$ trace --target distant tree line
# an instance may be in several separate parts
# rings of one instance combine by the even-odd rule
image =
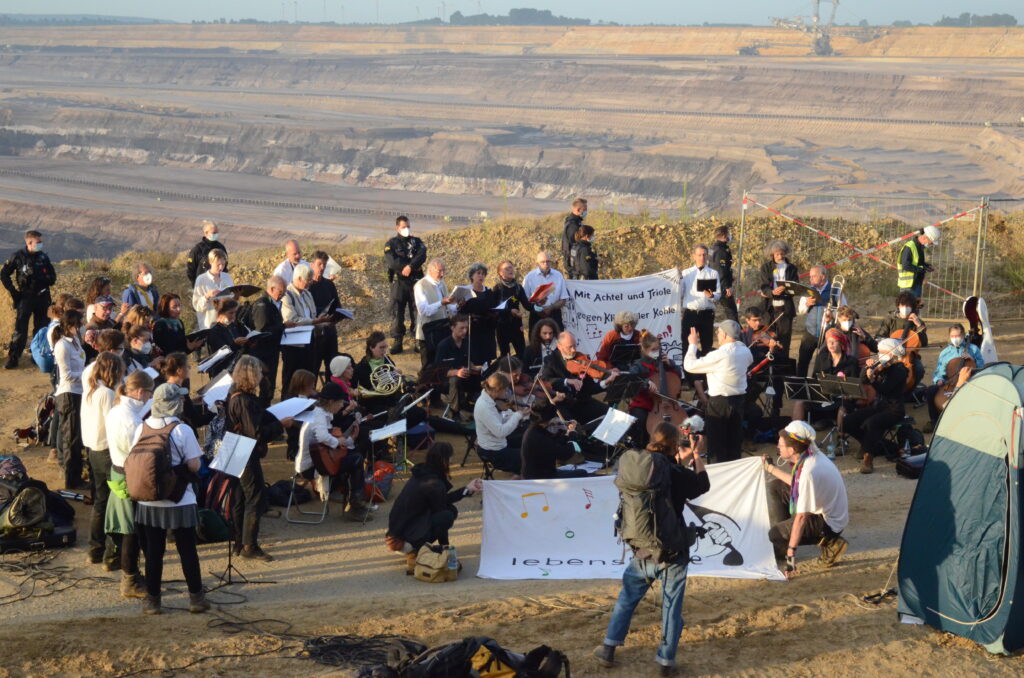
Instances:
[[[1018,25],[1018,21],[1013,15],[1002,13],[996,13],[989,15],[979,15],[965,12],[957,17],[944,16],[932,25],[940,27],[1012,27]],[[929,24],[915,24],[910,21],[893,21],[892,26],[898,28],[917,26],[925,26]]]
[[[0,26],[38,26],[42,27],[55,26],[83,26],[106,25],[133,25],[157,23],[172,23],[155,19],[128,17],[100,16],[96,15],[0,15]]]
[[[507,16],[485,14],[465,15],[457,11],[450,16],[449,24],[453,26],[497,26],[501,25],[518,26],[586,26],[591,24],[590,19],[564,17],[555,15],[549,10],[540,10],[528,8],[510,9]]]

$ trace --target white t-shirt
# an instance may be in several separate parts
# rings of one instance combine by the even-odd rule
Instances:
[[[182,422],[170,434],[171,461],[172,466],[178,466],[188,461],[203,456],[194,432],[191,427]],[[196,496],[190,483],[178,503],[167,500],[137,502],[146,506],[170,508],[178,506],[196,505]],[[158,429],[166,426],[175,421],[180,422],[179,417],[149,417],[142,424]],[[132,448],[137,443],[143,431],[143,427],[139,425],[132,442]]]
[[[817,453],[808,457],[801,469],[796,506],[796,513],[810,513],[822,515],[830,528],[837,533],[843,531],[849,523],[847,494],[842,476],[834,463],[821,453]]]

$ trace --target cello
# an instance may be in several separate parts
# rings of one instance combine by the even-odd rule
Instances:
[[[970,376],[977,367],[977,363],[969,354],[966,341],[962,344],[960,355],[950,360],[946,365],[945,380],[933,397],[933,402],[937,411],[941,412],[960,385]]]
[[[667,422],[677,427],[688,417],[687,413],[678,398],[682,388],[682,378],[674,372],[666,369],[666,364],[660,352],[658,362],[658,389],[650,391],[656,400],[652,410],[646,421],[646,425],[648,436],[652,436],[657,425],[663,422]]]
[[[915,324],[911,317],[915,315],[920,307],[920,301],[918,301],[917,306],[906,319],[903,328],[892,332],[889,337],[899,340],[904,349],[905,354],[901,360],[908,370],[908,374],[904,392],[911,392],[917,383],[914,373],[914,363],[919,355],[918,349],[924,347],[925,343],[921,338],[921,334],[928,328],[922,320],[919,328],[910,329]]]

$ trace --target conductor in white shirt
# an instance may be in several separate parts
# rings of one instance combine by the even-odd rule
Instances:
[[[708,395],[705,423],[709,454],[718,462],[735,460],[740,457],[742,440],[742,414],[747,386],[747,371],[754,360],[749,348],[739,340],[741,330],[739,324],[732,320],[725,320],[717,324],[717,340],[720,347],[701,357],[697,356],[699,338],[697,328],[691,328],[688,337],[688,347],[684,359],[684,368],[687,373],[707,375]]]
[[[691,328],[696,328],[700,339],[700,353],[705,354],[712,348],[714,336],[714,323],[715,303],[721,298],[721,287],[717,270],[708,265],[708,249],[703,243],[695,246],[692,253],[694,265],[684,270],[681,275],[682,304],[683,308],[682,327],[682,335],[687,336]],[[713,285],[707,282],[700,283],[704,286],[709,286],[713,289],[698,290],[698,281],[714,281]]]

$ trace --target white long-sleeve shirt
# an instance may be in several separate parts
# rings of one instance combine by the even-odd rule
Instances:
[[[474,418],[478,444],[480,448],[490,451],[497,451],[507,447],[507,437],[516,430],[522,418],[522,414],[517,411],[498,411],[496,403],[487,392],[483,391],[478,398],[474,407]]]
[[[551,268],[546,276],[538,267],[526,274],[523,281],[523,287],[528,300],[542,284],[554,283],[554,288],[542,303],[537,305],[542,309],[546,308],[560,301],[570,299],[566,286],[565,279],[562,273],[556,269]]]
[[[273,274],[281,277],[285,281],[286,285],[290,285],[293,280],[293,276],[295,267],[302,264],[309,266],[309,262],[301,258],[299,264],[292,264],[289,260],[285,259],[275,268]]]
[[[682,293],[682,305],[684,309],[694,311],[713,310],[716,302],[721,298],[721,286],[717,271],[708,265],[701,268],[694,266],[684,270],[681,274],[680,289]],[[697,280],[716,280],[715,289],[712,297],[708,298],[706,294],[697,290]]]
[[[704,374],[708,377],[708,396],[732,396],[745,394],[747,389],[747,371],[753,361],[752,355],[748,347],[739,341],[731,341],[701,357],[697,358],[697,344],[689,344],[684,359],[684,370],[689,373]]]
[[[113,465],[119,467],[123,466],[132,446],[136,430],[142,423],[143,415],[148,403],[125,396],[121,396],[120,401],[109,410],[105,419],[105,428],[108,447]]]
[[[233,280],[227,272],[220,272],[219,277],[216,281],[209,270],[196,278],[192,299],[192,305],[196,314],[197,330],[210,329],[216,322],[217,314],[213,300],[205,296],[212,290],[222,290],[234,285]]]
[[[333,419],[332,415],[317,405],[312,411],[312,422],[304,422],[300,430],[300,435],[298,451],[295,466],[296,471],[304,472],[312,468],[313,462],[309,451],[311,446],[315,443],[323,444],[333,449],[343,445],[348,449],[354,448],[354,441],[350,438],[339,438],[332,435],[331,431]]]
[[[85,352],[78,340],[72,337],[63,337],[55,342],[53,349],[56,368],[58,370],[59,380],[55,392],[55,396],[67,393],[82,394],[81,376],[85,367]]]
[[[85,447],[95,451],[106,450],[108,447],[106,429],[106,415],[113,408],[116,395],[112,389],[104,385],[102,381],[97,381],[96,389],[90,394],[88,383],[84,383],[84,391],[80,409],[81,417],[81,432],[82,442]]]

